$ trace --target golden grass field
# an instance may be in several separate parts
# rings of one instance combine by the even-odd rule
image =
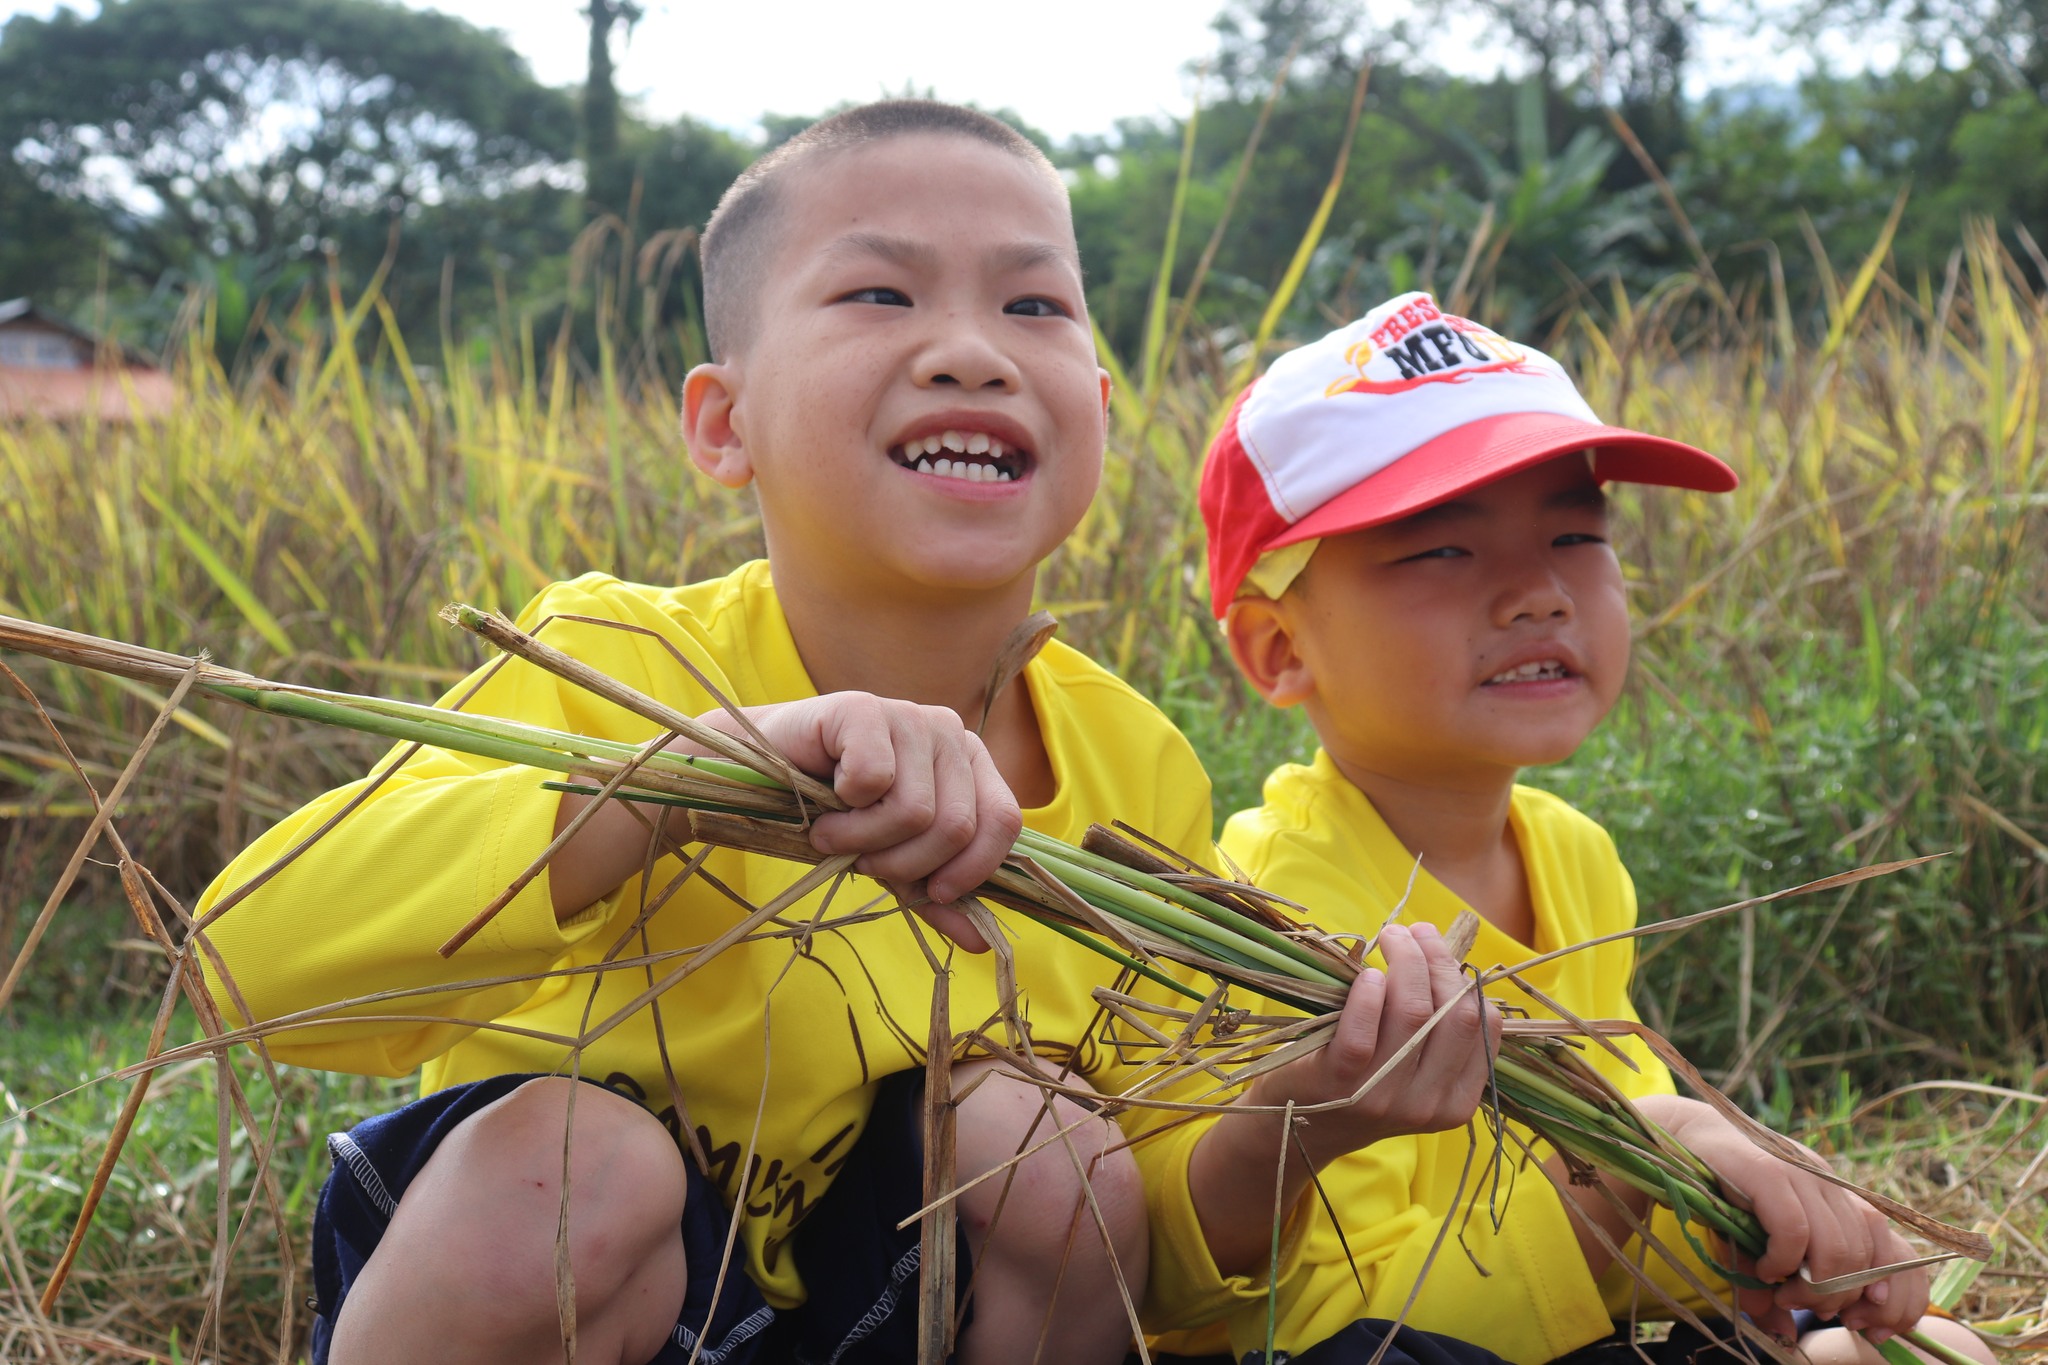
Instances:
[[[2048,378],[2048,304],[1984,227],[1971,230],[1945,279],[1895,280],[1881,254],[1833,274],[1811,312],[1768,294],[1727,299],[1694,274],[1640,297],[1591,293],[1538,340],[1569,362],[1604,418],[1702,444],[1736,465],[1744,485],[1728,498],[1621,490],[1616,526],[1637,615],[1636,668],[1624,706],[1587,754],[1546,777],[1613,827],[1651,917],[1681,913],[1867,862],[1950,851],[1929,869],[1661,943],[1647,957],[1641,1009],[1737,1098],[1929,1213],[1992,1230],[2001,1254],[1963,1305],[1980,1320],[2040,1313],[2048,1287],[2048,794],[2048,459],[2040,449]],[[480,659],[474,643],[435,618],[450,599],[513,611],[545,583],[594,568],[653,582],[708,576],[760,551],[751,504],[694,477],[676,437],[670,349],[610,327],[588,364],[517,330],[482,348],[409,353],[377,297],[335,290],[275,324],[259,352],[225,373],[197,328],[178,365],[181,400],[169,419],[137,426],[0,426],[0,613],[218,660],[269,677],[426,700]],[[216,1069],[187,1062],[158,1080],[54,1326],[32,1314],[126,1087],[64,1092],[139,1056],[164,966],[122,921],[117,879],[88,868],[9,1005],[0,1101],[0,1151],[0,1359],[268,1359],[282,1286],[278,1228],[260,1208],[231,1256],[220,1232]],[[1042,574],[1040,594],[1069,639],[1162,700],[1211,763],[1226,808],[1254,801],[1258,774],[1304,749],[1298,721],[1265,711],[1238,686],[1207,615],[1193,485],[1207,438],[1259,352],[1174,337],[1163,297],[1151,344],[1117,380],[1108,477],[1088,519]],[[181,711],[131,788],[118,825],[139,859],[187,899],[247,837],[315,792],[364,771],[383,743],[230,710]],[[0,693],[0,953],[11,962],[92,807],[33,710]],[[9,656],[97,785],[111,783],[162,704],[160,692]],[[285,1235],[303,1238],[326,1120],[389,1102],[383,1084],[289,1072],[280,1080],[292,1117],[271,1153],[286,1192]],[[251,1151],[230,1136],[226,1202],[238,1213],[253,1201]],[[1882,1099],[1888,1086],[1925,1079],[2004,1088],[1928,1090]],[[210,1301],[219,1309],[220,1338],[192,1347]]]

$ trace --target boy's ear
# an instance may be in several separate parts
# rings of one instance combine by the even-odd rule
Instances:
[[[731,365],[708,363],[695,366],[686,377],[682,392],[681,433],[693,464],[724,487],[740,489],[753,479],[751,462],[734,421],[738,375]]]
[[[1235,663],[1255,690],[1271,704],[1284,708],[1302,703],[1316,691],[1310,666],[1298,649],[1290,616],[1284,603],[1261,597],[1248,597],[1231,604],[1225,619],[1226,636]]]

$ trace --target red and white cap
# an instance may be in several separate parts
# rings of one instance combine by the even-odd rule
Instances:
[[[1277,549],[1390,522],[1557,456],[1590,450],[1596,478],[1725,493],[1738,479],[1723,461],[1688,444],[1600,423],[1558,361],[1445,311],[1425,292],[1393,298],[1349,325],[1282,356],[1239,397],[1208,453],[1200,487],[1214,611],[1222,617],[1260,557]]]

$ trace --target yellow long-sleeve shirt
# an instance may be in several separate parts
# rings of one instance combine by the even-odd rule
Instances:
[[[437,986],[437,993],[351,1007],[345,1015],[416,1016],[331,1022],[272,1036],[275,1056],[305,1066],[387,1076],[421,1070],[425,1091],[502,1073],[567,1071],[568,1049],[542,1035],[573,1036],[646,989],[657,967],[511,981],[503,979],[703,945],[745,914],[706,878],[692,879],[635,933],[643,896],[637,880],[565,923],[556,923],[545,872],[449,961],[435,949],[513,881],[550,842],[559,797],[540,785],[551,774],[434,749],[415,757],[306,852],[209,931],[255,1018],[265,1020],[378,992]],[[785,1246],[795,1225],[825,1190],[863,1128],[880,1078],[923,1063],[934,975],[901,915],[817,933],[801,953],[786,939],[730,949],[585,1050],[581,1074],[635,1087],[674,1130],[694,1129],[728,1202],[742,1207],[748,1268],[773,1304],[789,1307],[805,1295]],[[595,574],[546,589],[519,617],[528,631],[550,616],[583,615],[642,628],[644,633],[562,620],[542,636],[590,665],[693,715],[716,704],[668,652],[678,650],[739,706],[815,696],[763,561],[719,579],[675,589],[640,586]],[[1209,783],[1188,744],[1155,708],[1083,655],[1053,642],[1022,672],[1058,786],[1050,804],[1024,813],[1029,827],[1076,842],[1092,821],[1126,820],[1200,859],[1210,855]],[[1024,1013],[1041,1056],[1075,1059],[1081,1074],[1105,1092],[1123,1087],[1127,1070],[1098,1039],[1091,987],[1114,978],[1114,964],[1018,915],[997,911],[1013,939]],[[515,660],[484,682],[464,709],[594,736],[641,742],[656,733],[651,723]],[[360,782],[322,796],[261,837],[222,873],[200,904],[207,908],[262,870],[362,791]],[[751,903],[765,903],[808,870],[792,863],[719,849],[703,870]],[[982,1026],[999,1010],[993,955],[953,955],[950,999],[955,1033]],[[832,896],[830,916],[892,903],[875,883],[854,877]],[[652,896],[682,869],[672,856],[653,868]],[[819,913],[823,891],[790,909],[793,922]]]
[[[1339,1159],[1321,1172],[1321,1184],[1343,1226],[1342,1235],[1313,1195],[1303,1201],[1286,1230],[1277,1298],[1276,1346],[1299,1352],[1361,1317],[1395,1318],[1422,1276],[1408,1323],[1485,1347],[1519,1365],[1538,1365],[1604,1336],[1630,1309],[1636,1286],[1622,1267],[1591,1275],[1558,1192],[1510,1143],[1499,1195],[1489,1179],[1496,1145],[1482,1127],[1460,1195],[1470,1142],[1464,1131],[1385,1140]],[[1255,884],[1308,907],[1320,928],[1370,934],[1406,895],[1403,921],[1447,927],[1465,904],[1407,852],[1363,795],[1320,750],[1310,766],[1285,765],[1267,778],[1263,806],[1231,818],[1219,843]],[[1244,1353],[1265,1345],[1269,1297],[1266,1276],[1222,1277],[1210,1257],[1187,1190],[1187,1159],[1209,1124],[1190,1124],[1136,1148],[1152,1206],[1154,1256],[1146,1316],[1165,1349],[1187,1354]],[[1479,966],[1509,964],[1635,925],[1636,906],[1631,882],[1604,830],[1550,794],[1517,786],[1509,816],[1528,876],[1537,940],[1527,945],[1484,923],[1470,960]],[[1636,951],[1626,939],[1560,958],[1525,973],[1532,985],[1583,1018],[1635,1019],[1628,995]],[[1632,1038],[1620,1044],[1640,1068],[1634,1071],[1596,1047],[1588,1059],[1631,1096],[1672,1093],[1669,1071]],[[1698,1264],[1670,1216],[1660,1213],[1651,1231],[1711,1284],[1717,1278]],[[1504,982],[1492,994],[1539,1017],[1555,1017],[1525,993]],[[1675,1274],[1649,1268],[1681,1301],[1696,1302]],[[1421,1272],[1444,1219],[1456,1218],[1426,1275]],[[1657,1304],[1645,1294],[1642,1316],[1656,1316]]]

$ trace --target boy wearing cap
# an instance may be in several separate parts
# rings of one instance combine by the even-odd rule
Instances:
[[[1240,1104],[1311,1104],[1350,1096],[1466,985],[1440,933],[1468,905],[1483,919],[1473,960],[1511,964],[1635,925],[1633,888],[1605,831],[1555,797],[1515,783],[1520,767],[1566,759],[1613,706],[1627,666],[1630,624],[1601,485],[1610,479],[1725,492],[1737,479],[1717,458],[1675,441],[1601,425],[1555,360],[1456,316],[1416,292],[1284,357],[1239,400],[1209,454],[1201,488],[1215,608],[1242,673],[1271,704],[1304,706],[1322,744],[1312,763],[1273,772],[1260,807],[1230,820],[1221,847],[1257,884],[1307,906],[1326,930],[1380,935],[1381,972],[1362,973],[1332,1046],[1253,1081]],[[1455,1009],[1356,1105],[1305,1119],[1286,1171],[1273,1341],[1304,1365],[1372,1360],[1394,1317],[1526,1365],[1561,1357],[1609,1336],[1638,1291],[1606,1246],[1642,1248],[1598,1188],[1548,1180],[1509,1142],[1496,1189],[1494,1141],[1474,1116],[1501,1006],[1552,1017],[1546,997],[1581,1017],[1630,1019],[1634,942],[1624,939],[1544,962],[1525,973],[1540,997],[1503,982],[1484,1005]],[[1808,1331],[1799,1344],[1813,1360],[1878,1362],[1874,1342],[1915,1324],[1927,1305],[1924,1271],[1904,1271],[1857,1291],[1817,1294],[1794,1271],[1822,1280],[1910,1258],[1911,1248],[1863,1201],[1765,1154],[1704,1104],[1675,1097],[1669,1072],[1632,1038],[1625,1041],[1634,1070],[1598,1049],[1587,1057],[1753,1204],[1771,1239],[1752,1274],[1779,1287],[1739,1295],[1744,1311],[1784,1339],[1827,1316],[1868,1332]],[[1154,1208],[1152,1320],[1172,1353],[1242,1357],[1267,1341],[1279,1116],[1248,1113],[1188,1126],[1139,1149]],[[1688,1247],[1672,1216],[1629,1188],[1608,1186],[1668,1249]],[[1459,1356],[1461,1343],[1404,1331],[1395,1353]],[[1653,1256],[1646,1268],[1682,1300],[1699,1298]],[[1664,1347],[1678,1360],[1708,1344],[1684,1330]],[[1305,1189],[1313,1172],[1341,1229]]]

